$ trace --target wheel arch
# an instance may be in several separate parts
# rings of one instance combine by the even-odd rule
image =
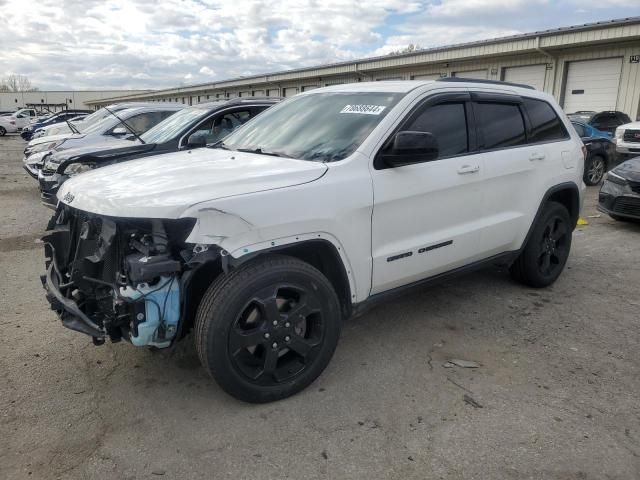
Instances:
[[[298,236],[299,241],[291,243],[283,243],[276,245],[274,241],[271,246],[237,257],[226,255],[222,257],[223,268],[235,268],[247,262],[270,253],[276,253],[293,257],[311,265],[325,275],[334,288],[339,299],[341,307],[343,318],[348,318],[352,312],[352,305],[355,298],[355,288],[353,281],[352,271],[343,253],[343,249],[327,238],[320,238],[319,234],[314,238],[302,239]]]
[[[572,228],[575,229],[579,217],[580,209],[580,191],[577,185],[573,182],[564,182],[548,189],[540,202],[539,206],[533,221],[530,226],[521,248],[525,247],[540,217],[547,202],[552,201],[558,202],[566,207],[569,212],[572,224]]]

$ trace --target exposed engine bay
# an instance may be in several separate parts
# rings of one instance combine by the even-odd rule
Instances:
[[[56,213],[44,238],[47,273],[42,278],[49,302],[66,327],[92,336],[95,344],[102,344],[107,337],[116,342],[124,339],[137,346],[169,347],[173,341],[184,335],[184,321],[187,317],[188,291],[195,274],[202,266],[220,261],[220,249],[213,246],[186,244],[185,240],[196,222],[192,218],[174,220],[115,218],[91,214],[61,204]]]

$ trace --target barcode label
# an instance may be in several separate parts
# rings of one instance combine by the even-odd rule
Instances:
[[[387,107],[376,105],[346,105],[339,113],[351,113],[373,115],[378,115]]]

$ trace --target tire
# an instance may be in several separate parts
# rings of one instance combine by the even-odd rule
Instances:
[[[523,250],[510,268],[511,275],[516,281],[535,288],[542,288],[553,284],[562,272],[568,258],[571,246],[571,239],[573,228],[570,215],[566,207],[559,203],[550,200],[545,206]]]
[[[601,183],[605,173],[607,169],[607,165],[606,161],[603,157],[599,155],[595,155],[595,156],[588,158],[585,165],[585,169],[583,179],[586,185],[591,186],[597,185]]]
[[[5,128],[0,126],[0,136],[4,136],[6,134],[6,130]]]
[[[227,393],[245,402],[262,403],[286,398],[304,389],[318,377],[328,364],[337,346],[341,325],[340,305],[333,287],[322,273],[310,265],[297,259],[282,255],[268,255],[243,265],[227,274],[223,274],[214,281],[201,300],[195,320],[195,336],[196,348],[202,364],[207,371]]]

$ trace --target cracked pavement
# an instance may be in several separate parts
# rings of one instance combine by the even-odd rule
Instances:
[[[0,398],[0,478],[21,479],[273,478],[532,479],[640,479],[640,311],[640,225],[617,223],[602,215],[576,231],[568,268],[552,288],[535,291],[512,283],[503,270],[490,268],[387,303],[346,324],[336,353],[326,372],[304,392],[285,401],[259,406],[241,403],[224,394],[200,367],[191,337],[184,340],[174,354],[155,353],[123,343],[94,347],[89,338],[63,328],[48,307],[38,278],[43,272],[43,253],[36,241],[51,213],[39,204],[37,185],[21,168],[22,140],[16,136],[0,137]],[[479,368],[443,367],[450,358],[476,361]],[[597,189],[590,188],[583,216],[594,216]]]

